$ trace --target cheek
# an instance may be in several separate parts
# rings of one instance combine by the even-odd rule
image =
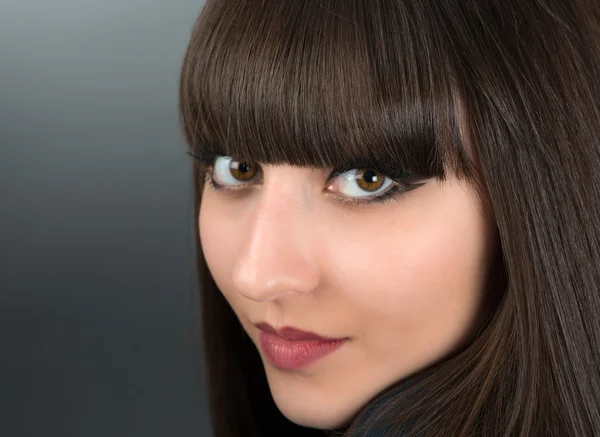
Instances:
[[[396,249],[394,258],[396,263],[389,262],[388,271],[396,272],[393,279],[399,285],[391,297],[396,299],[395,304],[411,309],[409,315],[433,319],[440,317],[459,306],[463,305],[470,306],[482,293],[481,274],[484,270],[486,258],[485,248],[482,244],[484,236],[479,233],[473,223],[424,223],[405,238],[407,251]]]
[[[236,244],[234,231],[236,224],[231,222],[220,208],[218,202],[209,195],[205,195],[201,205],[198,222],[201,245],[205,260],[212,275],[217,284],[221,285],[225,279],[230,276],[227,272],[231,271],[232,266],[235,262]],[[230,287],[223,287],[222,289],[227,289]],[[226,240],[227,244],[223,244]]]
[[[346,297],[357,310],[369,344],[374,348],[389,351],[389,344],[396,344],[403,354],[412,351],[416,360],[428,353],[428,360],[448,352],[470,335],[483,307],[485,273],[491,252],[488,248],[491,233],[489,223],[479,212],[469,198],[459,197],[445,207],[436,206],[436,214],[426,214],[422,208],[418,217],[399,212],[396,220],[362,232],[355,226],[352,240],[347,241],[337,266],[338,280],[345,284]],[[428,345],[428,352],[423,352],[424,345]]]

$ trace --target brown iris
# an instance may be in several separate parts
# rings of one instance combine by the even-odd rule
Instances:
[[[358,171],[357,170],[356,181],[360,188],[366,191],[375,191],[379,189],[383,185],[386,176],[382,173],[372,169],[362,169]]]
[[[255,176],[257,171],[256,167],[250,164],[244,162],[230,161],[230,172],[233,176],[235,178],[240,181],[249,181]]]

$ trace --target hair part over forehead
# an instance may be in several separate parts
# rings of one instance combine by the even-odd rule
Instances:
[[[289,1],[267,0],[262,2],[240,1],[209,1],[196,26],[182,72],[181,106],[185,135],[195,153],[207,151],[230,156],[241,161],[316,167],[378,167],[382,162],[423,176],[445,178],[449,171],[473,181],[477,173],[464,139],[466,109],[459,110],[459,92],[453,84],[453,69],[443,44],[443,34],[427,10],[408,10],[412,5],[391,7],[394,2],[377,0],[350,2],[328,1]]]

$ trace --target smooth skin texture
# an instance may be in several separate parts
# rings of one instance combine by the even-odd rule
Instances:
[[[270,389],[277,406],[288,419],[298,424],[316,428],[333,428],[345,426],[373,396],[387,387],[454,352],[472,338],[486,313],[486,277],[498,240],[495,224],[470,186],[450,176],[445,182],[429,178],[424,185],[387,202],[357,206],[337,203],[334,196],[369,195],[359,188],[334,183],[333,192],[327,189],[326,177],[331,169],[322,170],[284,165],[259,165],[262,173],[257,182],[249,182],[242,191],[218,190],[205,183],[199,218],[200,236],[206,261],[215,281],[259,351],[259,330],[252,324],[264,321],[275,327],[290,326],[329,337],[351,339],[342,348],[299,371],[281,371],[271,365],[261,353]]]

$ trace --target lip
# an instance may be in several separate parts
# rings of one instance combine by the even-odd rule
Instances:
[[[333,338],[329,337],[321,336],[313,332],[305,331],[292,327],[286,326],[281,328],[277,330],[267,323],[263,322],[254,325],[262,331],[275,335],[287,340],[311,340],[328,341],[341,340],[338,338]]]
[[[285,327],[277,330],[265,323],[260,323],[256,325],[260,329],[259,338],[260,347],[268,360],[275,367],[282,370],[296,370],[304,368],[316,361],[332,353],[341,347],[349,338],[336,338],[324,337],[314,333],[300,330],[292,327]]]

